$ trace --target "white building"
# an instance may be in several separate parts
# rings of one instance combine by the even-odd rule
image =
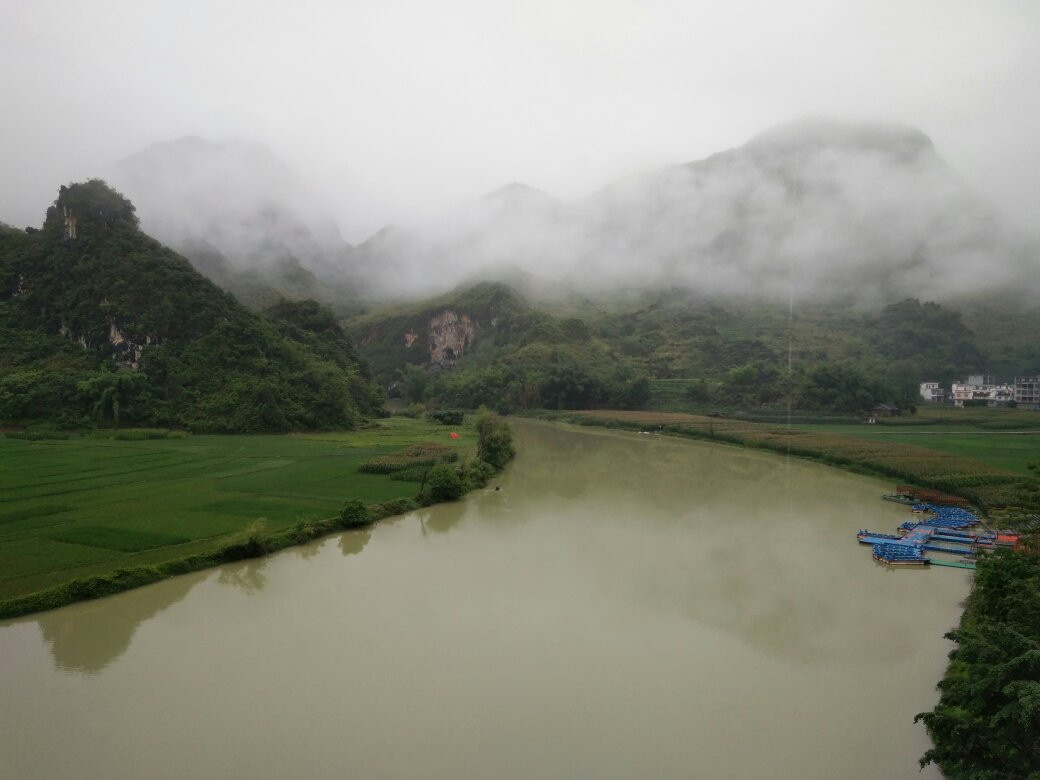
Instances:
[[[954,405],[958,407],[963,407],[966,401],[978,400],[985,397],[985,392],[978,386],[967,383],[955,383],[951,384],[951,395]]]
[[[996,384],[990,374],[970,375],[965,383],[953,383],[951,387],[951,397],[955,406],[962,407],[966,401],[984,401],[987,406],[993,406],[1004,405],[1016,398],[1015,388],[1007,384]]]
[[[946,394],[944,388],[942,388],[938,382],[925,382],[920,384],[920,396],[925,400],[940,403],[944,402],[946,398]]]

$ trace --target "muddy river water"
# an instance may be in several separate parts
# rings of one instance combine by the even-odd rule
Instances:
[[[102,600],[0,624],[0,778],[287,778],[906,778],[939,776],[933,769],[918,775],[917,760],[929,743],[913,715],[934,705],[950,644],[942,635],[956,623],[971,573],[953,569],[893,571],[874,563],[853,534],[862,526],[890,532],[908,515],[906,508],[879,500],[889,484],[805,462],[721,445],[521,422],[516,425],[519,456],[496,484],[455,504],[441,505],[263,559],[190,575]]]

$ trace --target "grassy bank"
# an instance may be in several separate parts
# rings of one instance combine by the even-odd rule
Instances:
[[[1040,461],[1040,430],[1007,431],[982,429],[966,426],[905,425],[895,426],[871,425],[795,425],[796,428],[810,431],[832,433],[881,442],[910,444],[981,461],[995,467],[1027,476],[1031,475],[1027,464]]]
[[[0,617],[8,617],[123,590],[170,576],[295,545],[348,526],[413,509],[425,472],[415,466],[447,459],[467,467],[477,452],[477,432],[472,425],[450,428],[433,422],[394,417],[353,433],[279,436],[194,436],[175,438],[142,435],[0,438]],[[359,500],[367,515],[342,516],[344,503]],[[417,448],[418,455],[400,454],[420,442],[434,442],[435,457],[429,458],[430,448]],[[384,469],[372,465],[396,460],[411,469]],[[461,433],[458,439],[449,438],[451,429]]]

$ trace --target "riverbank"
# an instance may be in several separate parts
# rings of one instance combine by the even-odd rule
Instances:
[[[111,594],[178,575],[268,553],[437,501],[450,500],[485,482],[496,469],[479,460],[480,433],[474,424],[449,428],[436,422],[397,417],[379,421],[357,432],[278,436],[193,436],[172,438],[74,436],[44,439],[0,438],[0,458],[4,463],[0,521],[0,617],[12,617]],[[449,466],[433,479],[427,483],[438,462]]]
[[[1040,688],[1040,557],[1002,550],[978,560],[973,588],[958,628],[945,636],[957,643],[944,678],[938,685],[942,695],[936,707],[915,717],[926,725],[934,745],[920,760],[922,766],[935,762],[947,778],[1040,778],[1040,709],[1038,699]]]

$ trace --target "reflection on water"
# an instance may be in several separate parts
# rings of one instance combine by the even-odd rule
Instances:
[[[457,502],[425,509],[417,513],[422,518],[424,529],[437,533],[446,533],[454,528],[466,514],[469,508],[465,502]]]
[[[55,667],[66,671],[97,673],[124,654],[129,647],[138,626],[184,598],[200,579],[196,574],[172,579],[155,591],[155,599],[125,598],[129,594],[78,604],[62,609],[44,613],[37,618],[23,619],[17,622],[36,622],[51,652]]]
[[[941,635],[955,623],[969,578],[957,570],[889,572],[853,540],[859,526],[895,527],[907,510],[878,500],[886,485],[815,465],[724,446],[594,430],[574,430],[517,422],[519,457],[500,482],[458,503],[435,506],[262,560],[249,561],[0,627],[0,776],[136,777],[141,765],[154,777],[182,777],[183,755],[195,755],[197,776],[310,777],[715,777],[884,778],[917,776],[916,759],[928,746],[912,715],[933,705],[949,646]],[[49,643],[58,673],[46,662]]]
[[[234,586],[249,594],[257,594],[266,586],[268,581],[263,572],[269,559],[262,558],[242,561],[220,567],[217,581],[221,584]]]
[[[360,553],[368,543],[371,537],[371,528],[363,528],[345,532],[339,536],[339,548],[344,556],[356,555]]]

